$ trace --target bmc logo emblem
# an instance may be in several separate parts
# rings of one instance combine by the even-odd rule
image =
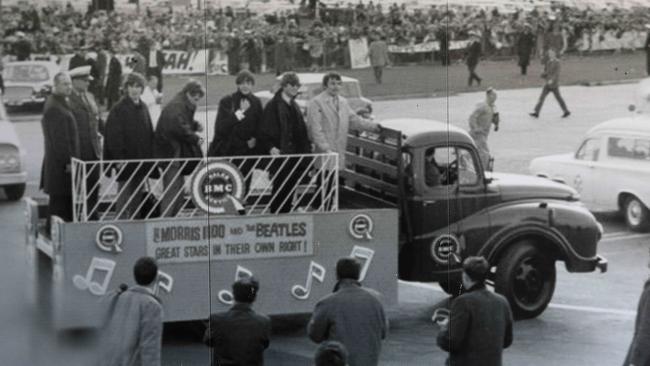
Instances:
[[[121,230],[117,226],[113,225],[104,225],[97,231],[95,240],[96,244],[102,251],[116,253],[120,253],[123,251],[122,247],[123,239],[123,235]]]
[[[364,214],[360,214],[353,217],[349,224],[349,232],[352,237],[358,240],[367,239],[369,240],[372,239],[372,234],[374,223],[370,216]]]
[[[197,207],[206,212],[212,214],[235,214],[242,208],[241,201],[244,197],[244,193],[245,185],[243,176],[235,166],[227,162],[209,162],[206,166],[197,169],[191,180],[191,193],[193,202]]]
[[[460,242],[456,236],[447,234],[443,234],[435,238],[431,246],[431,254],[433,258],[437,263],[442,264],[448,264],[451,256],[456,256],[457,258],[460,253],[461,247]]]

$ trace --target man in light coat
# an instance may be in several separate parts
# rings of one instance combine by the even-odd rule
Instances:
[[[389,64],[388,46],[381,36],[377,34],[373,36],[373,40],[370,44],[368,48],[368,56],[372,67],[374,72],[375,79],[377,84],[382,84],[383,70],[384,67]]]
[[[163,326],[163,309],[160,301],[152,291],[157,279],[158,269],[155,259],[148,257],[142,257],[136,261],[133,271],[135,280],[137,285],[127,289],[110,293],[107,297],[108,314],[102,337],[103,346],[98,365],[103,366],[161,366],[161,349]]]
[[[348,351],[348,366],[374,366],[378,364],[382,340],[386,337],[388,330],[388,322],[378,293],[374,290],[362,287],[359,281],[361,266],[354,258],[342,258],[337,262],[336,273],[338,281],[333,293],[320,300],[316,305],[308,326],[308,334],[311,340],[318,343],[326,341],[337,341],[342,343]]]
[[[309,102],[307,109],[307,124],[309,136],[314,146],[314,153],[329,153],[334,152],[338,154],[339,159],[338,170],[345,170],[345,154],[349,128],[366,131],[377,132],[381,131],[381,126],[371,120],[360,117],[350,106],[346,98],[340,95],[342,79],[339,73],[329,72],[323,78],[323,91]],[[324,168],[335,169],[333,161]]]
[[[490,157],[490,152],[488,147],[487,140],[493,123],[497,132],[498,128],[498,113],[495,104],[497,97],[496,91],[492,88],[488,88],[486,92],[486,101],[478,104],[472,113],[469,118],[469,134],[475,141],[483,167],[487,170]]]

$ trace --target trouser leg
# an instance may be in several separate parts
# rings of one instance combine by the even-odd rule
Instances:
[[[556,88],[552,88],[551,91],[555,97],[564,113],[567,113],[568,111],[566,104],[561,95],[559,89],[559,87],[554,87]]]
[[[549,92],[549,88],[545,85],[544,86],[541,93],[541,94],[537,103],[534,110],[535,113],[539,114],[540,111],[543,105],[545,99]]]

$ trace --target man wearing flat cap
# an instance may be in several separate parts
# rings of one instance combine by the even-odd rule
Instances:
[[[95,161],[100,159],[101,155],[101,151],[99,129],[100,120],[98,107],[94,97],[88,90],[90,83],[93,79],[91,75],[91,66],[85,65],[70,70],[69,73],[72,83],[73,90],[69,98],[69,104],[77,124],[79,139],[80,159],[84,161]],[[89,211],[96,205],[99,189],[93,189],[97,184],[99,177],[99,170],[95,169],[88,172],[86,179],[89,194],[88,201]]]

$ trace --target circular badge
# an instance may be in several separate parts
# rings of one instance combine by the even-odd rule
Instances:
[[[212,214],[236,213],[244,196],[245,183],[242,174],[233,164],[221,161],[207,163],[209,164],[196,170],[191,180],[191,193],[193,202],[197,207],[206,212]]]
[[[435,261],[441,264],[449,264],[449,258],[454,254],[459,255],[461,248],[460,242],[456,236],[448,234],[444,234],[435,238],[431,246],[431,255]]]
[[[122,252],[123,235],[121,230],[117,226],[113,225],[105,225],[100,228],[97,232],[95,240],[97,246],[102,250],[107,252],[111,252],[118,253]]]
[[[372,219],[368,215],[364,214],[360,214],[353,217],[349,225],[349,232],[352,237],[356,239],[372,239],[373,223]]]

